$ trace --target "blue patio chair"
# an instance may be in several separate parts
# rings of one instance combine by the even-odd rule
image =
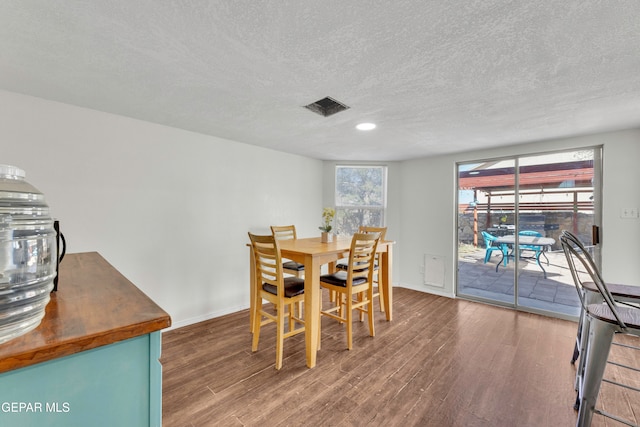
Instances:
[[[547,261],[547,265],[549,265],[549,261],[545,254],[544,255],[543,248],[540,246],[523,244],[519,244],[519,257],[522,258],[522,251],[526,250],[534,252],[534,256],[538,265],[539,265],[539,258],[542,253]],[[541,233],[536,231],[530,230],[523,230],[518,233],[520,237],[521,236],[543,237]]]
[[[497,237],[485,231],[481,232],[485,243],[486,251],[484,261],[485,265],[488,262],[491,256],[492,252],[497,250],[503,254],[503,261],[505,268],[507,265],[509,256],[508,255],[509,249],[507,245],[503,244],[497,244],[493,243],[497,240]]]

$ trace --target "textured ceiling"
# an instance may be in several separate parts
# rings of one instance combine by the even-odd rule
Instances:
[[[96,1],[60,0],[3,0],[0,15],[0,89],[26,94],[320,159],[361,160],[397,160],[609,130],[640,127],[640,1],[550,0],[455,0],[441,1],[411,0],[383,2],[331,0],[227,1],[199,0],[114,0]],[[327,96],[349,105],[350,109],[327,118],[301,107]],[[368,132],[357,131],[354,126],[361,121],[376,121],[378,129]]]

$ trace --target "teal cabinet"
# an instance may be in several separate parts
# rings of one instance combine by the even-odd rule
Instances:
[[[38,427],[49,426],[72,427],[98,426],[113,427],[161,426],[162,406],[161,386],[162,380],[162,368],[159,361],[161,350],[161,331],[151,333],[34,365],[0,374],[0,426]]]
[[[60,267],[58,292],[53,292],[41,323],[36,329],[0,345],[0,427],[56,426],[65,427],[159,427],[162,423],[162,368],[159,360],[161,353],[161,330],[171,325],[170,316],[96,252],[68,254]]]

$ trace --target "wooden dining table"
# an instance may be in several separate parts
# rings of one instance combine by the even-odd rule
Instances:
[[[319,340],[320,326],[320,310],[322,294],[320,288],[320,282],[321,266],[328,264],[328,272],[334,272],[336,261],[348,257],[351,243],[351,237],[337,237],[331,242],[322,242],[320,237],[283,240],[278,241],[282,258],[286,258],[304,265],[305,295],[305,307],[304,311],[305,327],[306,357],[307,366],[311,368],[315,367]],[[377,250],[380,254],[378,275],[381,291],[384,295],[384,307],[387,321],[392,321],[392,250],[394,241],[385,240],[378,243]],[[253,251],[250,251],[250,267],[251,273],[250,284],[251,288],[250,299],[251,327],[253,327],[254,306],[256,298],[257,286],[255,272],[255,262],[253,258]]]

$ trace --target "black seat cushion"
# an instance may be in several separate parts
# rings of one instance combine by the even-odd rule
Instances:
[[[346,264],[340,263],[336,265],[336,269],[338,270],[342,270],[347,271],[348,269],[348,264]],[[378,265],[374,265],[374,270],[376,270],[378,269]],[[357,270],[355,271],[359,271],[361,270]],[[366,270],[366,269],[367,268],[363,269]],[[358,264],[360,264],[359,262]]]
[[[282,264],[284,269],[299,271],[304,271],[304,264],[301,264],[293,261],[289,261]]]
[[[304,293],[304,279],[293,277],[286,277],[284,279],[285,297],[290,298]],[[267,292],[277,296],[277,287],[273,285],[267,283],[263,283],[263,289]]]
[[[347,272],[343,271],[340,271],[333,274],[322,275],[320,278],[320,281],[336,286],[346,287],[347,277]],[[367,277],[358,277],[353,279],[353,286],[363,284],[367,282]]]
[[[339,263],[336,265],[336,269],[341,270],[348,270],[348,266],[347,264]]]

